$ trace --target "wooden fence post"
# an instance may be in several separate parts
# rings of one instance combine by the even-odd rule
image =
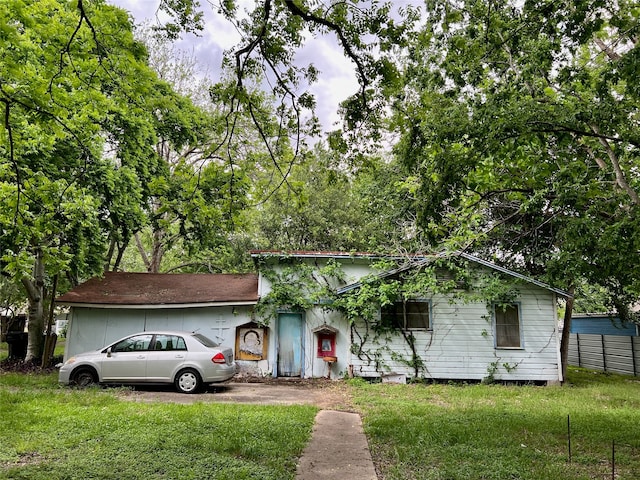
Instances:
[[[637,337],[630,336],[631,348],[631,352],[633,368],[633,372],[634,376],[638,376],[638,374],[636,360],[635,343],[633,339]]]
[[[581,367],[581,360],[580,341],[580,334],[576,332],[577,354],[578,352],[578,366]]]

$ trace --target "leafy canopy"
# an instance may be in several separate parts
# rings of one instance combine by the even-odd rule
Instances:
[[[591,0],[582,2],[529,0],[524,2],[469,0],[458,2],[427,1],[426,25],[415,41],[405,72],[405,87],[396,96],[396,123],[403,136],[396,150],[406,165],[420,174],[416,207],[421,225],[434,245],[445,239],[452,248],[471,249],[567,288],[583,281],[607,289],[610,299],[620,310],[640,295],[639,226],[639,91],[635,77],[638,70],[640,12],[634,2]]]

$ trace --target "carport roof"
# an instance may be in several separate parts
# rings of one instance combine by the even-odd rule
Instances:
[[[128,306],[171,306],[250,305],[258,302],[258,276],[254,274],[164,274],[108,272],[102,277],[95,277],[89,280],[57,298],[56,302],[64,305],[121,307]]]

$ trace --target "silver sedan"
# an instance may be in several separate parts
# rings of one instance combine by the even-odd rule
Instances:
[[[97,383],[132,384],[174,384],[178,391],[184,393],[196,393],[206,384],[219,383],[230,379],[236,374],[236,366],[231,348],[220,346],[200,333],[169,331],[143,332],[126,337],[98,350],[79,354],[68,359],[59,370],[59,383],[86,386]]]

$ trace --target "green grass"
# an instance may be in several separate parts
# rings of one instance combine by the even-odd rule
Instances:
[[[354,400],[363,414],[364,424],[374,459],[385,480],[408,479],[580,479],[611,478],[612,441],[616,444],[616,480],[640,478],[640,379],[572,369],[568,384],[564,386],[542,387],[486,385],[391,385],[356,383]],[[569,415],[572,429],[572,460],[568,462],[567,421]]]
[[[103,389],[73,390],[57,386],[57,375],[32,375],[2,374],[0,380],[0,479],[7,479],[194,479],[294,479],[296,462],[310,436],[316,408],[307,406],[280,407],[198,403],[191,405],[156,403],[141,403],[124,400],[119,389]]]
[[[349,381],[355,407],[361,412],[374,460],[384,480],[411,479],[611,479],[611,442],[616,441],[616,480],[640,479],[640,379],[572,368],[567,385],[550,387],[483,385],[386,385]],[[0,374],[0,479],[240,479],[292,479],[295,475],[295,464],[310,436],[316,408],[305,406],[257,406],[197,403],[190,405],[127,402],[118,388],[75,390],[58,386],[56,374]],[[568,459],[567,418],[570,414],[572,429],[572,460]]]

